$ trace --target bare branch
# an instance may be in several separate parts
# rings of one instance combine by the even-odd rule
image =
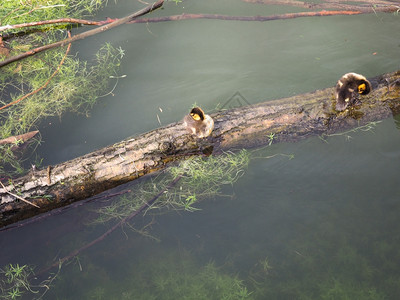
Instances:
[[[8,191],[1,181],[0,182],[0,183],[6,193],[24,202],[37,208],[41,208],[39,206],[19,196],[15,194]]]
[[[325,0],[326,3],[318,3],[308,2],[293,0],[242,0],[242,1],[250,3],[264,4],[269,5],[284,5],[300,7],[311,9],[335,9],[357,11],[364,13],[372,13],[377,11],[384,12],[394,12],[398,10],[400,6],[396,6],[393,2],[382,0],[360,0],[356,3],[365,3],[364,5],[358,4],[360,5],[345,4],[340,2],[352,2],[344,0],[343,1],[331,0]]]
[[[129,23],[153,23],[169,21],[177,21],[191,19],[216,19],[221,20],[244,21],[260,21],[260,22],[276,20],[297,18],[302,17],[324,16],[341,15],[349,15],[360,14],[363,12],[357,11],[321,11],[317,12],[308,12],[292,13],[275,15],[265,16],[234,16],[214,14],[185,14],[169,16],[157,18],[146,18],[135,20],[130,21]]]
[[[0,68],[11,63],[27,57],[31,56],[35,54],[46,50],[65,45],[72,42],[83,39],[101,32],[103,32],[120,25],[124,24],[133,19],[148,13],[162,6],[165,0],[160,0],[134,13],[113,22],[91,30],[85,32],[52,44],[45,45],[6,59],[0,62]]]
[[[0,145],[9,144],[15,143],[19,141],[25,142],[30,139],[34,137],[39,131],[35,130],[37,131],[32,131],[24,134],[13,136],[3,139],[0,140]]]

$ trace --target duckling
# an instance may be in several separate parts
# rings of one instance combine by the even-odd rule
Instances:
[[[336,99],[336,110],[341,111],[345,110],[349,106],[360,104],[359,98],[359,94],[364,95],[368,94],[372,89],[371,83],[362,75],[355,73],[347,73],[340,78],[337,83],[335,95]]]
[[[200,138],[206,137],[210,135],[214,127],[214,122],[212,118],[208,115],[204,114],[203,110],[199,107],[196,107],[191,110],[189,114],[185,116],[183,121],[186,128],[188,132]]]

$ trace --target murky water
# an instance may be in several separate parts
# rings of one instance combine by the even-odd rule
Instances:
[[[44,299],[185,299],[221,299],[225,289],[235,293],[231,299],[240,299],[240,292],[254,299],[397,299],[400,294],[399,247],[400,187],[399,183],[400,151],[399,118],[382,121],[367,131],[360,130],[322,140],[316,137],[293,144],[275,144],[255,152],[246,173],[232,186],[225,186],[223,192],[233,197],[219,197],[196,204],[202,210],[141,217],[133,222],[137,230],[152,221],[149,232],[157,240],[138,234],[126,226],[80,254],[79,258],[64,266]],[[211,113],[238,92],[251,104],[333,86],[341,75],[352,70],[370,77],[400,69],[400,16],[392,14],[306,18],[266,22],[251,22],[203,20],[127,25],[78,43],[72,48],[87,60],[106,40],[126,51],[120,75],[128,75],[120,80],[112,95],[104,97],[94,109],[90,118],[68,115],[59,120],[49,120],[41,130],[44,141],[39,150],[46,164],[53,164],[76,157],[128,137],[159,127],[158,116],[163,126],[180,119],[195,102]],[[70,209],[19,229],[0,232],[0,267],[10,263],[35,265],[39,270],[101,235],[113,225],[88,226],[97,207],[106,204],[105,199]],[[164,9],[151,14],[157,16],[185,13],[214,13],[234,15],[264,15],[301,11],[297,8],[249,4],[239,1],[188,1],[176,4],[167,2]],[[121,17],[142,7],[139,2],[119,1],[116,5],[112,3],[98,18]],[[134,190],[136,182],[127,186]]]

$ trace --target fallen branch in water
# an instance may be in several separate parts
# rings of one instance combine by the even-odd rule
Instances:
[[[53,216],[60,214],[67,210],[79,207],[88,203],[102,199],[102,200],[122,195],[131,192],[131,190],[127,189],[129,190],[124,190],[120,192],[107,194],[96,196],[77,202],[73,203],[70,205],[66,207],[61,207],[39,215],[23,222],[18,223],[7,227],[0,228],[0,232],[3,231],[13,230],[14,229],[23,227],[29,225],[47,218]]]
[[[242,21],[257,21],[262,22],[275,20],[290,19],[302,17],[328,16],[339,15],[350,15],[361,14],[361,11],[320,11],[318,12],[307,12],[291,13],[275,15],[265,16],[234,16],[214,14],[185,14],[161,17],[157,18],[144,18],[142,19],[129,21],[128,23],[153,23],[171,21],[176,21],[192,19],[215,19],[219,20]]]
[[[50,44],[39,47],[9,58],[4,60],[5,61],[0,61],[0,68],[11,63],[33,55],[44,51],[50,49],[65,45],[72,42],[83,39],[96,34],[110,29],[126,23],[137,17],[141,16],[150,12],[162,6],[165,0],[160,0],[134,13],[105,25],[85,32],[63,40]]]
[[[383,0],[359,0],[353,2],[361,3],[365,3],[368,5],[357,5],[338,3],[338,0],[324,0],[328,3],[317,3],[300,1],[292,0],[242,0],[242,1],[250,3],[272,5],[286,5],[290,6],[301,7],[311,9],[336,9],[352,11],[358,11],[361,13],[385,12],[396,12],[400,7],[392,2]]]
[[[0,188],[0,227],[4,226],[71,203],[91,197],[104,191],[164,168],[171,162],[184,159],[192,155],[203,155],[206,151],[216,153],[222,150],[237,149],[261,146],[270,143],[272,134],[274,143],[294,141],[314,135],[325,135],[347,130],[390,117],[400,112],[400,71],[369,78],[374,90],[363,98],[360,106],[343,112],[335,111],[334,87],[295,96],[219,112],[211,115],[214,120],[215,127],[210,137],[203,139],[197,139],[190,135],[182,122],[174,123],[168,125],[103,148],[66,162],[51,166],[51,174],[45,169],[35,171],[13,181],[21,196],[32,201],[41,207],[40,211],[16,200]]]
[[[9,144],[13,144],[21,142],[24,143],[35,136],[35,135],[39,133],[39,131],[32,131],[24,134],[13,136],[0,140],[0,145]]]

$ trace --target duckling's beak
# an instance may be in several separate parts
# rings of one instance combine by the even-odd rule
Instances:
[[[361,94],[366,90],[366,86],[365,83],[363,83],[359,85],[358,88],[358,93]]]
[[[199,121],[201,119],[200,115],[195,113],[191,113],[192,118],[197,121]]]

